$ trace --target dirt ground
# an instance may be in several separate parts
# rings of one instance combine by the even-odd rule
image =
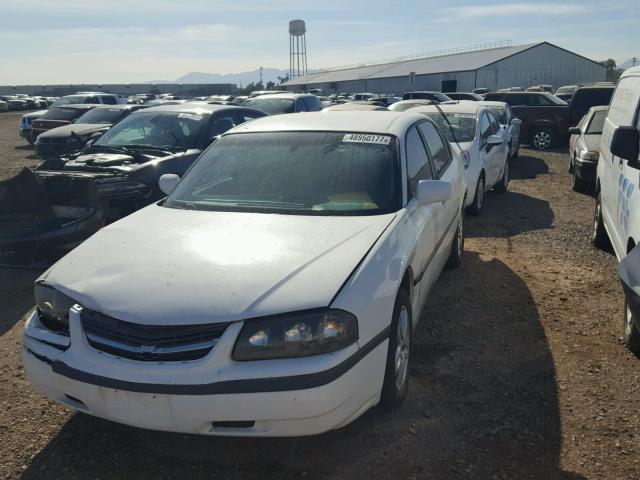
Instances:
[[[31,284],[40,272],[25,270],[0,270],[0,478],[115,479],[119,478],[322,479],[384,478],[405,479],[640,479],[639,360],[627,352],[621,341],[622,295],[612,254],[593,249],[589,242],[593,198],[571,191],[565,151],[542,154],[524,149],[512,166],[513,180],[507,195],[488,194],[485,212],[478,218],[467,218],[467,242],[463,268],[443,274],[432,294],[417,330],[408,398],[402,408],[390,415],[375,407],[349,427],[320,436],[300,439],[232,439],[169,434],[136,429],[77,414],[48,401],[31,389],[20,364],[20,337],[24,320],[33,305]],[[17,134],[18,114],[0,114],[0,178],[35,162]]]

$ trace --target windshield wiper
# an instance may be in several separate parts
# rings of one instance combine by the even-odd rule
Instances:
[[[121,146],[116,146],[100,145],[92,144],[88,149],[88,151],[95,150],[100,150],[113,151],[119,153],[123,153],[131,156],[131,152],[125,147]]]

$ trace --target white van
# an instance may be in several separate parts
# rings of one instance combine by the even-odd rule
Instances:
[[[628,70],[621,76],[612,98],[602,133],[596,183],[596,202],[592,240],[596,246],[606,247],[610,242],[617,257],[621,262],[640,240],[640,113],[640,66]],[[624,330],[627,346],[640,345],[640,320],[633,319],[631,310],[625,305],[625,326]]]

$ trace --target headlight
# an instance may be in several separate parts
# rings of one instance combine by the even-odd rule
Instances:
[[[579,159],[583,160],[587,160],[596,161],[599,159],[599,152],[597,152],[589,151],[585,149],[584,150],[580,150],[579,157]]]
[[[59,292],[53,288],[41,282],[34,283],[34,291],[36,304],[41,322],[50,329],[61,333],[68,332],[69,326],[69,311],[77,302],[71,298]]]
[[[320,311],[303,312],[282,316],[250,320],[245,323],[235,345],[232,358],[238,361],[299,357],[303,357],[331,352],[341,349],[356,342],[358,338],[358,329],[356,317],[346,311],[338,310],[324,310]]]

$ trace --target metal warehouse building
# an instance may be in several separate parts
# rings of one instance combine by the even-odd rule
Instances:
[[[467,91],[483,87],[493,90],[510,87],[528,87],[533,85],[548,84],[555,88],[564,85],[605,81],[606,69],[592,60],[547,42],[514,46],[509,42],[499,42],[449,51],[385,60],[354,66],[340,67],[314,72],[291,80],[283,85],[286,89],[295,91],[319,88],[326,94],[341,92],[400,93],[411,90],[429,90],[446,92]]]

